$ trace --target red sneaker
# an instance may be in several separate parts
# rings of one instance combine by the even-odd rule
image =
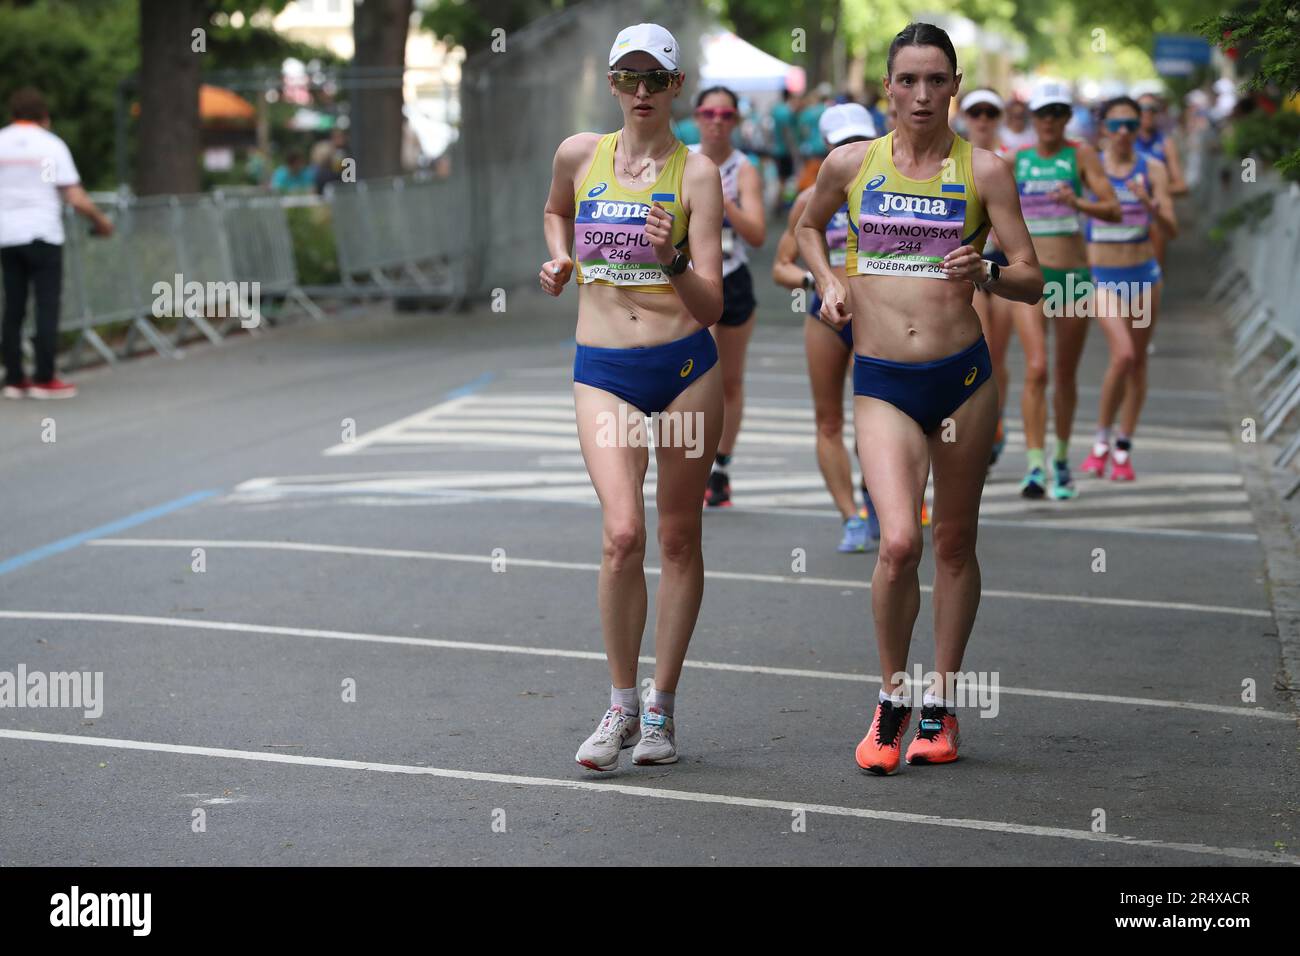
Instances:
[[[1134,481],[1136,476],[1132,465],[1130,453],[1118,449],[1114,454],[1113,464],[1110,479],[1114,481]]]
[[[1093,449],[1081,465],[1080,471],[1099,478],[1103,476],[1110,453],[1110,446],[1099,442],[1094,444]]]
[[[910,764],[933,764],[950,762],[957,759],[959,736],[957,718],[943,706],[923,706],[917,732],[906,753],[906,761]]]
[[[21,399],[28,396],[28,391],[32,384],[30,379],[25,378],[16,385],[12,385],[6,384],[3,388],[3,397],[11,399]]]
[[[28,396],[37,399],[56,399],[71,398],[77,394],[77,388],[70,383],[64,382],[56,377],[44,383],[31,382],[27,392]]]
[[[872,724],[867,734],[856,748],[855,757],[858,766],[865,771],[879,775],[889,775],[897,772],[900,761],[900,743],[910,720],[912,708],[895,706],[889,701],[879,701],[877,706]]]

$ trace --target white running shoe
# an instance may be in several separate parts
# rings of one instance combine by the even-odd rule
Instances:
[[[637,744],[640,732],[635,715],[626,714],[621,707],[614,705],[605,713],[596,730],[580,747],[575,758],[578,764],[593,770],[606,771],[616,769],[620,750]]]
[[[633,758],[635,764],[642,765],[675,763],[678,759],[675,738],[674,719],[657,708],[648,707],[642,711],[640,721],[640,740],[634,751]]]

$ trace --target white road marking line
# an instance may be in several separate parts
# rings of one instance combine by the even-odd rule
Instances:
[[[429,416],[447,412],[456,408],[468,400],[468,395],[446,401],[358,436],[353,441],[341,443],[326,449],[322,454],[329,455],[342,455],[351,454],[377,442],[390,440],[392,436],[398,435],[409,425],[427,420]]]
[[[280,479],[269,485],[266,478],[243,483],[223,500],[272,500],[273,496],[385,494],[416,496],[444,490],[497,488],[497,500],[573,501],[588,503],[598,500],[585,472],[484,472],[460,476],[418,477],[300,484]],[[1020,500],[1015,485],[990,486],[985,492],[989,498],[1007,497],[1012,500],[981,502],[980,516],[1026,515],[1026,525],[1043,515],[1067,523],[1098,520],[1097,516],[1079,512],[1109,510],[1121,513],[1101,517],[1126,525],[1162,527],[1182,523],[1205,525],[1226,524],[1253,525],[1254,515],[1246,510],[1152,512],[1141,515],[1131,514],[1132,509],[1170,505],[1223,504],[1248,504],[1249,498],[1245,491],[1220,491],[1172,496],[1133,494],[1131,489],[1118,489],[1101,482],[1068,504],[1047,501],[1030,503]],[[827,496],[820,476],[813,473],[793,473],[760,478],[736,477],[732,489],[743,496],[746,509],[793,507],[824,504]],[[652,498],[658,491],[653,469],[643,484],[644,495]],[[933,504],[932,488],[927,493],[927,501]],[[764,489],[779,489],[773,493],[761,494]]]
[[[604,652],[478,642],[370,633],[154,616],[103,613],[0,610],[0,619],[127,624],[347,641],[363,643],[392,644],[452,650],[563,658],[605,662]],[[1294,715],[1257,708],[1127,696],[1013,687],[999,685],[999,693],[1042,698],[1188,710],[1287,721],[1295,720]],[[686,659],[684,666],[689,668],[762,675],[874,684],[882,682],[881,675]],[[640,656],[639,663],[654,665],[655,659],[651,656]]]
[[[815,814],[1089,842],[1293,865],[1300,865],[1300,859],[1278,852],[1143,839],[1116,834],[996,821],[942,817],[932,815],[800,802],[582,780],[551,778],[275,753],[123,739],[0,729],[0,737],[12,740],[183,755],[324,768],[422,776],[516,786],[548,787],[557,789],[620,794],[645,798],[792,812],[798,810]]]
[[[1240,543],[1258,542],[1258,535],[1252,532],[1219,532],[1196,529],[1159,527],[1170,519],[1162,517],[1135,522],[1129,516],[1092,516],[1086,521],[1032,519],[1022,520],[981,518],[981,526],[1038,531],[1048,530],[1147,537],[1207,540]],[[592,488],[588,485],[571,487],[568,493],[553,493],[545,497],[528,491],[488,492],[453,489],[401,493],[396,496],[402,505],[442,505],[450,500],[471,503],[522,503],[555,504],[586,508],[598,507],[599,501]],[[760,515],[843,520],[837,511],[807,507],[767,507],[744,503],[719,515],[716,520],[738,520],[747,515]],[[294,494],[330,496],[330,489],[306,487],[279,495],[273,490],[230,493],[221,500],[242,505],[286,501]],[[1179,515],[1172,516],[1200,526],[1207,523],[1206,515],[1219,516],[1224,523],[1253,524],[1253,520],[1241,521],[1242,512],[1197,512],[1193,516]],[[647,512],[656,511],[656,504],[651,496],[644,501]],[[346,503],[356,501],[358,496],[335,495],[336,500]],[[808,503],[821,503],[825,498],[808,494]]]
[[[1245,505],[1249,503],[1249,496],[1245,490],[1207,492],[1175,495],[1163,494],[1144,495],[1140,494],[1119,495],[1102,493],[1094,496],[1092,488],[1085,486],[1080,489],[1079,497],[1063,504],[1051,501],[1040,502],[1014,501],[995,503],[981,502],[979,514],[1023,514],[1027,515],[1050,514],[1063,517],[1072,512],[1103,509],[1140,509],[1203,504],[1232,504]],[[1168,515],[1158,510],[1146,512],[1147,517],[1168,520]],[[1235,513],[1246,515],[1244,524],[1254,523],[1249,511]]]
[[[489,555],[441,552],[411,549],[393,549],[300,542],[259,540],[128,538],[95,538],[85,543],[93,546],[138,547],[213,548],[286,551],[439,561],[475,564],[492,564],[496,559]],[[1271,611],[1240,607],[1049,593],[1012,591],[984,588],[980,595],[985,598],[1072,603],[1100,606],[1170,610],[1272,619]],[[870,581],[712,570],[705,569],[704,576],[712,579],[778,584],[870,589]],[[564,562],[510,556],[507,563],[522,567],[599,572],[601,565],[587,562]],[[661,568],[646,566],[644,572],[650,575],[661,574]],[[920,590],[927,593],[933,592],[933,586],[921,585]]]

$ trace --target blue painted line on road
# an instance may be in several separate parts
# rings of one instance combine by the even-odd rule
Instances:
[[[449,392],[444,396],[444,400],[448,400],[467,396],[476,392],[485,386],[495,378],[495,372],[485,372],[474,380]]]
[[[72,549],[91,539],[106,536],[139,525],[219,494],[221,489],[212,489],[197,492],[125,517],[40,547],[0,562],[0,576],[40,560]]]

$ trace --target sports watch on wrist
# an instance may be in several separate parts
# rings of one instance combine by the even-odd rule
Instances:
[[[689,263],[689,257],[685,252],[678,250],[670,264],[666,265],[661,265],[661,268],[667,275],[672,276],[680,275],[686,271]]]
[[[1000,274],[1000,268],[997,262],[989,260],[985,260],[985,277],[983,281],[975,284],[983,291],[985,291],[999,280]]]

